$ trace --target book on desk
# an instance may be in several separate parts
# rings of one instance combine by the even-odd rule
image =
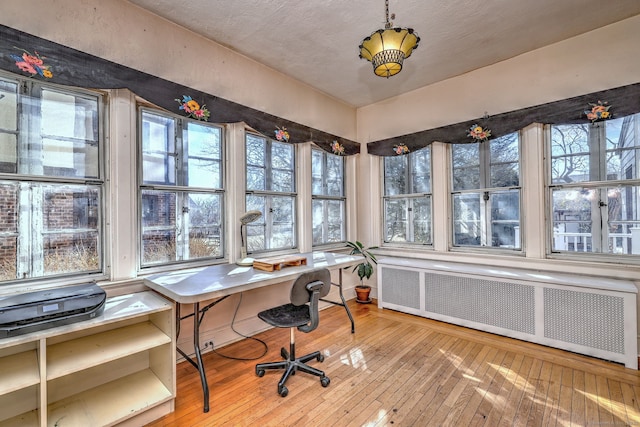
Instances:
[[[284,267],[306,265],[307,263],[307,256],[288,255],[290,256],[282,256],[259,259],[254,260],[253,264],[253,268],[256,269],[270,272],[280,270]]]

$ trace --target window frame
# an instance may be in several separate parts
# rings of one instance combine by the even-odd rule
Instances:
[[[453,252],[466,252],[499,253],[515,255],[525,254],[525,246],[523,204],[523,194],[522,129],[503,136],[485,141],[470,142],[462,144],[450,144],[451,155],[449,164],[450,178],[449,200],[450,206],[450,235],[449,250]],[[515,221],[513,220],[493,220],[491,215],[493,199],[492,195],[498,195],[517,191],[518,197],[518,225],[514,226],[514,242],[520,244],[513,247],[506,245],[493,246],[493,237],[488,234],[495,224]],[[480,240],[479,244],[461,244],[456,242],[456,213],[455,209],[456,195],[477,194],[479,198],[479,211]],[[455,183],[456,181],[454,164],[455,160],[453,150],[456,145],[478,145],[478,188],[468,188],[456,189]],[[517,141],[518,157],[517,162],[493,162],[491,156],[491,143],[515,134]],[[492,165],[517,163],[518,169],[518,185],[509,185],[501,187],[492,186]]]
[[[433,248],[433,228],[434,224],[433,193],[433,154],[431,145],[430,145],[419,150],[403,155],[382,158],[381,174],[382,176],[382,199],[381,210],[382,230],[381,239],[384,246],[404,246]],[[406,207],[404,211],[404,231],[405,240],[399,241],[387,240],[388,235],[387,230],[394,227],[389,225],[387,218],[387,207],[389,202],[401,200],[406,201]],[[404,185],[409,189],[407,193],[387,194],[387,161],[393,159],[407,159],[404,168]],[[428,229],[430,238],[428,242],[415,242],[415,224],[416,218],[414,206],[417,200],[424,199],[428,203],[429,209]],[[418,153],[423,154],[423,150],[427,150],[429,159],[428,170],[426,174],[428,177],[428,192],[415,192],[415,179],[419,174],[415,167],[417,160]],[[410,239],[406,238],[410,235]]]
[[[276,140],[245,129],[244,136],[244,146],[245,150],[244,165],[245,188],[244,201],[245,211],[252,210],[260,210],[262,214],[260,218],[249,224],[245,225],[247,254],[261,254],[285,252],[293,251],[299,247],[298,228],[299,224],[298,199],[297,149],[296,144]],[[273,209],[277,198],[290,199],[291,211],[291,238],[292,242],[291,246],[271,248],[270,243],[273,237],[276,226],[274,222]],[[248,138],[255,138],[264,141],[264,165],[260,165],[264,171],[264,189],[249,189],[248,171],[249,167],[247,150]],[[273,144],[287,144],[291,149],[291,169],[283,169],[274,167],[272,159],[273,149]],[[292,179],[290,191],[279,191],[273,190],[273,172],[279,170],[289,172]],[[263,239],[263,247],[259,249],[252,248],[249,241],[251,235],[261,235]],[[266,198],[262,209],[256,206],[249,206],[248,198],[253,196]],[[263,228],[263,233],[254,234],[251,230],[255,230]]]
[[[548,216],[547,227],[547,258],[553,258],[574,260],[587,258],[594,262],[617,263],[640,265],[640,254],[611,252],[603,252],[602,249],[609,246],[610,239],[617,239],[605,224],[610,224],[608,191],[613,188],[636,189],[640,192],[640,171],[636,170],[637,178],[623,178],[609,179],[607,165],[609,154],[615,152],[621,153],[633,150],[640,154],[640,140],[636,146],[618,147],[614,149],[609,149],[606,127],[609,120],[592,123],[566,124],[562,123],[545,126],[545,144],[546,158],[545,189],[546,211]],[[592,204],[588,221],[576,219],[577,223],[590,222],[592,227],[589,233],[584,235],[584,239],[572,243],[575,249],[569,250],[567,241],[559,246],[568,246],[564,249],[555,247],[560,236],[555,231],[556,213],[554,205],[554,192],[577,191],[592,193],[598,200],[597,206]],[[588,150],[563,156],[553,155],[553,131],[556,126],[584,126],[588,133],[586,139]],[[579,155],[586,156],[589,160],[588,179],[572,182],[557,182],[554,178],[553,163],[555,159]],[[599,248],[601,251],[586,250],[587,241],[591,241],[591,247]],[[625,117],[634,117],[633,120],[640,122],[640,112]],[[614,223],[639,222],[632,219],[628,220],[613,221]],[[634,134],[636,140],[640,138],[638,133]],[[582,251],[576,247],[583,244]],[[560,235],[565,233],[559,230]],[[618,172],[624,173],[625,169]]]
[[[139,271],[165,270],[185,266],[197,266],[221,262],[226,258],[226,220],[226,171],[225,150],[226,130],[224,126],[171,113],[139,104],[137,110],[138,140],[137,213],[136,217],[138,226],[137,241],[137,263]],[[173,259],[162,259],[158,261],[145,261],[144,232],[145,234],[144,217],[148,207],[145,203],[144,193],[152,194],[153,192],[171,194],[175,196],[175,223],[160,227],[146,227],[146,229],[155,228],[160,232],[174,233],[175,247]],[[190,186],[188,182],[189,160],[198,156],[190,155],[185,135],[188,131],[189,124],[216,129],[219,133],[219,158],[215,159],[218,166],[218,177],[219,187]],[[190,225],[189,220],[190,211],[189,207],[190,197],[199,195],[214,196],[218,199],[219,211],[219,219],[209,225],[219,229],[219,236],[211,238],[218,241],[218,255],[190,258],[190,245],[192,241],[190,233],[181,233],[185,223]],[[173,148],[165,146],[166,151],[150,150],[145,152],[143,121],[145,114],[156,116],[173,123],[173,136],[167,131],[166,142],[170,144],[172,136]],[[157,181],[145,181],[145,153],[152,153],[165,153],[165,175],[173,172],[174,183],[166,175],[165,182]],[[197,227],[189,227],[190,231]],[[173,165],[169,162],[173,158]],[[188,258],[184,259],[185,253]]]
[[[15,171],[0,171],[0,181],[28,189],[29,210],[25,213],[20,207],[26,202],[18,190],[15,218],[16,232],[2,232],[3,237],[16,236],[16,258],[14,262],[16,277],[0,282],[0,286],[35,282],[42,283],[54,283],[64,279],[66,283],[79,283],[83,281],[108,278],[107,246],[109,242],[105,230],[107,182],[106,137],[105,133],[108,126],[106,95],[100,91],[66,86],[0,71],[0,79],[16,85],[16,130],[3,129],[2,134],[15,134]],[[74,116],[74,126],[78,126],[78,119],[85,121],[85,128],[94,132],[93,138],[43,133],[42,129],[44,113],[42,106],[45,101],[45,91],[79,99],[85,99],[96,107],[88,115]],[[95,264],[95,268],[63,272],[46,272],[46,236],[67,235],[72,239],[81,238],[84,233],[95,234],[95,261],[83,260]],[[36,208],[32,202],[38,195],[44,197],[48,187],[73,191],[73,221],[76,222],[78,209],[83,209],[86,221],[95,222],[95,226],[61,228],[55,225],[53,230],[47,230],[44,210],[53,208],[48,204]],[[71,176],[62,170],[55,174],[57,166],[49,166],[52,170],[47,174],[45,162],[40,163],[41,172],[33,171],[30,164],[24,169],[25,165],[31,162],[31,150],[34,146],[42,153],[46,153],[45,146],[52,143],[59,144],[74,156],[78,156],[93,172],[79,176]],[[95,145],[95,151],[87,153],[86,148]],[[72,188],[81,188],[80,193],[76,193]],[[77,204],[76,200],[85,200],[84,204]],[[62,257],[77,256],[73,252]],[[62,200],[51,195],[51,200]],[[86,198],[91,192],[96,196]],[[92,257],[93,251],[84,256]],[[90,121],[90,127],[86,127],[86,121]],[[54,147],[53,153],[60,153]],[[25,264],[19,260],[29,260]],[[55,250],[54,255],[61,256]],[[22,271],[22,279],[18,277]],[[33,253],[40,251],[40,255]]]
[[[311,221],[312,237],[311,241],[313,248],[324,248],[337,245],[342,246],[347,240],[346,217],[347,211],[346,207],[347,203],[346,192],[346,162],[344,157],[327,152],[318,148],[312,147],[311,152],[311,207],[312,217]],[[327,183],[328,163],[331,158],[340,160],[341,164],[341,173],[340,180],[341,182],[340,195],[329,195],[327,189]],[[328,241],[329,229],[329,211],[328,202],[339,202],[340,206],[342,219],[340,223],[341,235],[341,239],[337,241]],[[313,235],[314,223],[313,217],[314,205],[318,201],[323,203],[322,224],[321,234],[323,240],[319,243],[315,243]],[[322,194],[318,194],[314,193],[313,184],[314,178],[314,165],[313,158],[314,154],[318,154],[322,156],[322,168],[321,172]]]

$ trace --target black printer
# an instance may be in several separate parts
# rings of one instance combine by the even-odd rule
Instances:
[[[0,338],[11,337],[93,318],[103,313],[107,293],[94,282],[84,284],[0,297]]]

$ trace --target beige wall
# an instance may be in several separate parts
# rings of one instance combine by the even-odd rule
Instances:
[[[364,143],[479,118],[486,113],[492,115],[633,83],[640,81],[640,15],[620,22],[510,59],[460,76],[418,89],[409,93],[358,109],[357,121],[358,141]],[[419,54],[429,54],[423,50]],[[410,67],[410,57],[406,63]]]
[[[356,140],[355,109],[283,74],[260,64],[128,3],[120,0],[62,0],[52,1],[30,0],[3,0],[0,9],[0,23],[53,41],[217,96],[352,140]]]

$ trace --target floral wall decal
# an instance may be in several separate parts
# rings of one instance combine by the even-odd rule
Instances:
[[[334,140],[331,144],[331,149],[333,154],[338,155],[343,155],[345,154],[345,150],[343,145],[342,145],[336,140]]]
[[[50,66],[44,64],[44,57],[41,57],[37,51],[32,54],[26,50],[15,47],[23,51],[21,55],[10,54],[11,58],[16,61],[16,66],[22,71],[30,73],[32,77],[36,75],[39,75],[46,78],[52,78],[53,74]]]
[[[593,123],[599,121],[611,119],[613,117],[611,112],[608,110],[612,107],[606,102],[599,101],[596,103],[590,103],[591,109],[589,110],[585,110],[584,112],[589,120]]]
[[[182,99],[175,99],[180,105],[179,109],[183,111],[187,116],[198,120],[202,120],[206,121],[210,117],[210,113],[204,104],[202,106],[190,96],[183,95]]]
[[[394,151],[396,155],[399,155],[408,154],[410,151],[407,145],[403,144],[399,144],[401,145],[395,145],[394,147]]]
[[[487,141],[491,135],[491,130],[484,128],[479,125],[475,124],[472,125],[467,134],[467,136],[472,138],[475,140],[480,142]]]
[[[284,142],[288,142],[289,140],[289,134],[286,129],[285,127],[279,128],[281,127],[277,127],[275,131],[275,138],[279,141]]]

